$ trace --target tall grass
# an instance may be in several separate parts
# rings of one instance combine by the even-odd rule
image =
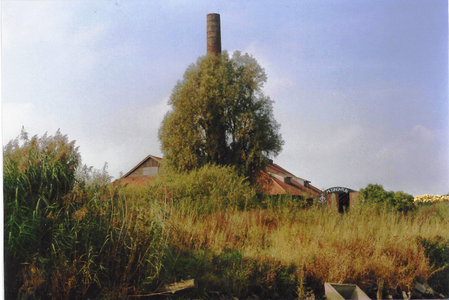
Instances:
[[[376,209],[356,208],[343,215],[314,207],[308,210],[297,211],[294,218],[264,210],[238,211],[229,213],[219,212],[208,216],[200,220],[193,220],[187,215],[173,216],[173,224],[184,224],[175,231],[176,235],[174,239],[180,249],[211,250],[218,254],[231,250],[240,252],[244,257],[266,262],[275,261],[284,266],[295,266],[299,271],[297,281],[307,280],[308,286],[321,293],[324,282],[355,283],[369,292],[373,292],[379,282],[383,282],[384,293],[393,293],[397,290],[411,290],[415,280],[428,280],[436,269],[430,264],[425,249],[419,242],[420,238],[431,239],[437,236],[448,237],[448,219],[443,221],[437,216],[422,218],[418,216],[404,216],[400,214],[384,211],[379,214]]]
[[[6,145],[3,150],[4,157],[5,261],[5,282],[7,298],[17,298],[18,294],[22,296],[31,294],[39,298],[66,299],[70,298],[74,299],[101,295],[108,298],[122,298],[142,286],[152,286],[161,270],[161,258],[167,246],[167,234],[164,230],[163,214],[160,210],[161,203],[154,200],[152,206],[143,191],[105,185],[109,178],[104,168],[103,172],[79,166],[81,161],[77,147],[58,131],[54,136],[29,137],[23,130],[20,136]],[[77,178],[77,172],[81,171],[83,176]]]
[[[304,210],[304,201],[288,196],[278,199],[245,193],[245,206],[218,207],[214,210],[204,210],[218,195],[203,198],[199,201],[185,202],[189,197],[173,197],[166,208],[171,212],[166,222],[171,228],[171,242],[175,254],[187,261],[190,255],[194,262],[198,261],[197,253],[211,253],[209,260],[213,261],[213,257],[235,257],[230,274],[236,274],[235,281],[242,282],[238,274],[246,274],[246,289],[234,288],[232,294],[243,298],[270,285],[273,290],[265,290],[263,296],[305,297],[308,292],[307,287],[322,295],[324,282],[356,283],[373,297],[377,295],[377,289],[386,296],[391,293],[400,295],[400,291],[412,291],[416,280],[423,282],[437,277],[447,271],[447,259],[441,257],[438,262],[429,254],[433,248],[447,249],[449,233],[449,208],[442,205],[431,210],[427,208],[405,213],[373,205],[358,205],[345,214],[340,214],[326,207],[314,206]],[[230,279],[222,277],[223,283],[219,284],[215,277],[217,271],[211,268],[210,282],[200,273],[191,270],[190,276],[203,277],[205,287],[211,284],[221,290],[229,290]],[[264,280],[269,277],[278,278],[281,271],[274,266],[290,269],[288,280],[284,283],[296,288],[284,289],[282,295],[274,288],[280,284]],[[260,265],[271,267],[264,271],[263,280],[250,279],[263,269]],[[440,283],[440,291],[448,292]],[[191,210],[185,211],[186,203]],[[203,265],[201,271],[209,270]],[[190,181],[188,185],[200,183]],[[424,242],[437,240],[433,244]],[[207,172],[217,172],[212,168]],[[441,250],[438,255],[446,255]],[[184,273],[180,267],[177,272]],[[188,182],[189,177],[182,177]],[[241,269],[235,270],[237,264]],[[208,192],[201,190],[202,195]],[[214,179],[211,184],[218,182]]]
[[[5,227],[5,237],[8,242],[7,251],[11,251],[14,256],[30,259],[43,251],[46,246],[44,236],[48,233],[45,224],[45,216],[57,206],[61,197],[73,188],[74,184],[75,171],[80,159],[73,142],[68,142],[67,137],[62,135],[58,131],[55,136],[44,136],[39,139],[36,135],[30,139],[23,130],[21,136],[6,145],[3,152],[4,156],[4,187]]]
[[[161,203],[155,202],[149,202],[142,192],[127,188],[116,188],[111,186],[100,190],[86,199],[82,206],[72,213],[70,217],[71,228],[61,228],[61,235],[65,237],[73,235],[69,242],[55,245],[55,251],[62,259],[55,259],[55,269],[64,269],[64,263],[72,264],[73,271],[66,274],[55,274],[51,287],[59,293],[58,298],[64,298],[71,295],[94,296],[99,293],[108,298],[123,298],[143,288],[154,288],[155,280],[159,275],[162,267],[162,258],[167,247],[168,232],[164,230],[163,214],[161,212]],[[73,278],[82,283],[72,288],[64,285]]]
[[[323,206],[306,206],[304,199],[287,196],[276,198],[261,195],[236,174],[232,168],[211,166],[186,174],[164,174],[144,187],[138,187],[107,184],[107,174],[99,172],[94,180],[88,168],[81,168],[85,180],[74,180],[77,149],[63,136],[42,139],[62,142],[53,156],[50,143],[45,144],[36,139],[33,145],[27,138],[22,146],[13,143],[4,149],[5,217],[5,248],[8,261],[5,267],[7,284],[18,282],[16,289],[9,288],[7,296],[11,298],[26,294],[49,299],[121,299],[157,293],[162,285],[192,278],[196,279],[199,288],[178,294],[187,298],[217,298],[222,295],[246,298],[256,294],[259,298],[302,298],[313,295],[323,297],[323,282],[356,283],[374,299],[379,288],[384,296],[412,290],[415,280],[428,282],[441,292],[447,293],[447,255],[449,251],[449,209],[447,203],[422,206],[406,214],[367,205],[353,207],[345,215]],[[65,150],[73,155],[62,156]]]
[[[30,139],[23,129],[21,135],[7,144],[3,149],[4,161],[3,167],[4,199],[4,233],[5,255],[5,273],[12,276],[6,276],[6,291],[17,289],[15,276],[20,270],[20,264],[25,262],[30,263],[48,254],[51,236],[47,215],[56,210],[61,204],[61,198],[75,186],[75,171],[81,158],[73,142],[69,142],[67,138],[58,132],[53,136],[45,135],[39,138],[35,135]]]

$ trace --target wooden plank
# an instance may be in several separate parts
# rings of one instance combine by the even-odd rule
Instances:
[[[175,283],[163,285],[160,289],[158,288],[155,292],[150,294],[136,295],[128,295],[128,297],[133,297],[131,298],[140,297],[148,297],[152,296],[161,295],[172,293],[173,294],[178,291],[184,290],[192,288],[196,288],[197,286],[194,279],[190,279],[190,280],[183,281]]]
[[[170,284],[166,284],[161,288],[160,292],[173,293],[183,290],[192,288],[196,288],[196,284],[194,279],[190,279],[190,280],[183,281]]]

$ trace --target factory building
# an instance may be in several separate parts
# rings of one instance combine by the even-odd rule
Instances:
[[[310,181],[298,177],[271,161],[267,165],[261,176],[264,180],[261,183],[266,193],[270,195],[278,195],[287,194],[295,196],[317,197],[322,194],[321,190],[311,185]],[[160,171],[161,165],[163,159],[159,157],[151,155],[149,155],[140,162],[124,175],[121,177],[119,181],[124,184],[145,185],[147,182],[152,180],[156,174]]]
[[[262,184],[267,194],[272,195],[278,195],[287,194],[295,196],[304,196],[317,198],[317,202],[326,203],[329,207],[333,207],[340,212],[347,210],[354,204],[358,195],[358,191],[343,187],[335,187],[327,189],[324,192],[312,185],[310,181],[298,177],[271,161],[267,165],[261,176]],[[154,155],[149,155],[119,179],[121,183],[128,184],[144,185],[149,181],[160,171],[161,164],[163,159]],[[219,54],[222,52],[221,41],[221,34],[220,15],[216,13],[207,14],[207,54]]]

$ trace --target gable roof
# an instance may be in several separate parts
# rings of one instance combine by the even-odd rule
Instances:
[[[308,181],[299,177],[298,177],[284,169],[278,165],[273,163],[273,164],[268,163],[265,168],[265,171],[270,174],[278,175],[285,178],[286,177],[290,177],[298,179],[302,181]]]
[[[292,180],[288,183],[281,180],[268,173],[271,181],[266,188],[267,193],[271,195],[289,194],[295,196],[306,196],[304,195],[318,196],[323,192],[309,183],[307,187],[299,183],[294,180]],[[299,177],[294,176],[285,176],[290,177],[297,178]]]
[[[309,181],[296,176],[278,165],[273,163],[267,163],[264,173],[267,175],[271,183],[266,182],[266,190],[270,195],[289,194],[296,196],[303,196],[305,193],[313,196],[319,196],[322,192],[321,190],[311,185]],[[120,180],[128,184],[133,184],[144,185],[147,181],[153,179],[150,177],[133,178],[127,177],[151,158],[160,163],[162,162],[163,158],[151,155],[148,155],[132,169],[124,175],[122,176]],[[283,181],[278,177],[295,179],[309,183],[305,186],[294,180],[290,180],[289,183]]]
[[[162,158],[151,155],[149,155],[145,158],[133,168],[131,170],[121,177],[121,178],[125,178],[135,171],[137,169],[142,165],[149,159],[153,159],[159,163],[163,162],[162,161]]]

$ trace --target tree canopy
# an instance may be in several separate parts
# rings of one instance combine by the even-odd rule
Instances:
[[[222,54],[199,57],[196,63],[189,66],[185,72],[182,80],[177,83],[172,92],[169,102],[171,109],[165,116],[159,130],[159,135],[165,163],[168,167],[180,171],[198,168],[208,163],[212,163],[220,165],[234,165],[241,175],[250,176],[256,171],[262,169],[268,158],[277,156],[282,149],[283,141],[279,132],[280,125],[276,121],[273,115],[272,100],[262,92],[262,88],[267,79],[264,69],[257,62],[253,57],[247,54],[243,55],[238,51],[234,52],[231,58],[225,50]]]
[[[358,199],[361,203],[370,204],[379,207],[384,207],[395,210],[401,212],[407,213],[408,211],[412,211],[416,209],[414,202],[414,197],[411,195],[398,190],[398,192],[388,191],[385,190],[382,185],[376,184],[370,184],[365,188],[360,190],[359,193]]]

